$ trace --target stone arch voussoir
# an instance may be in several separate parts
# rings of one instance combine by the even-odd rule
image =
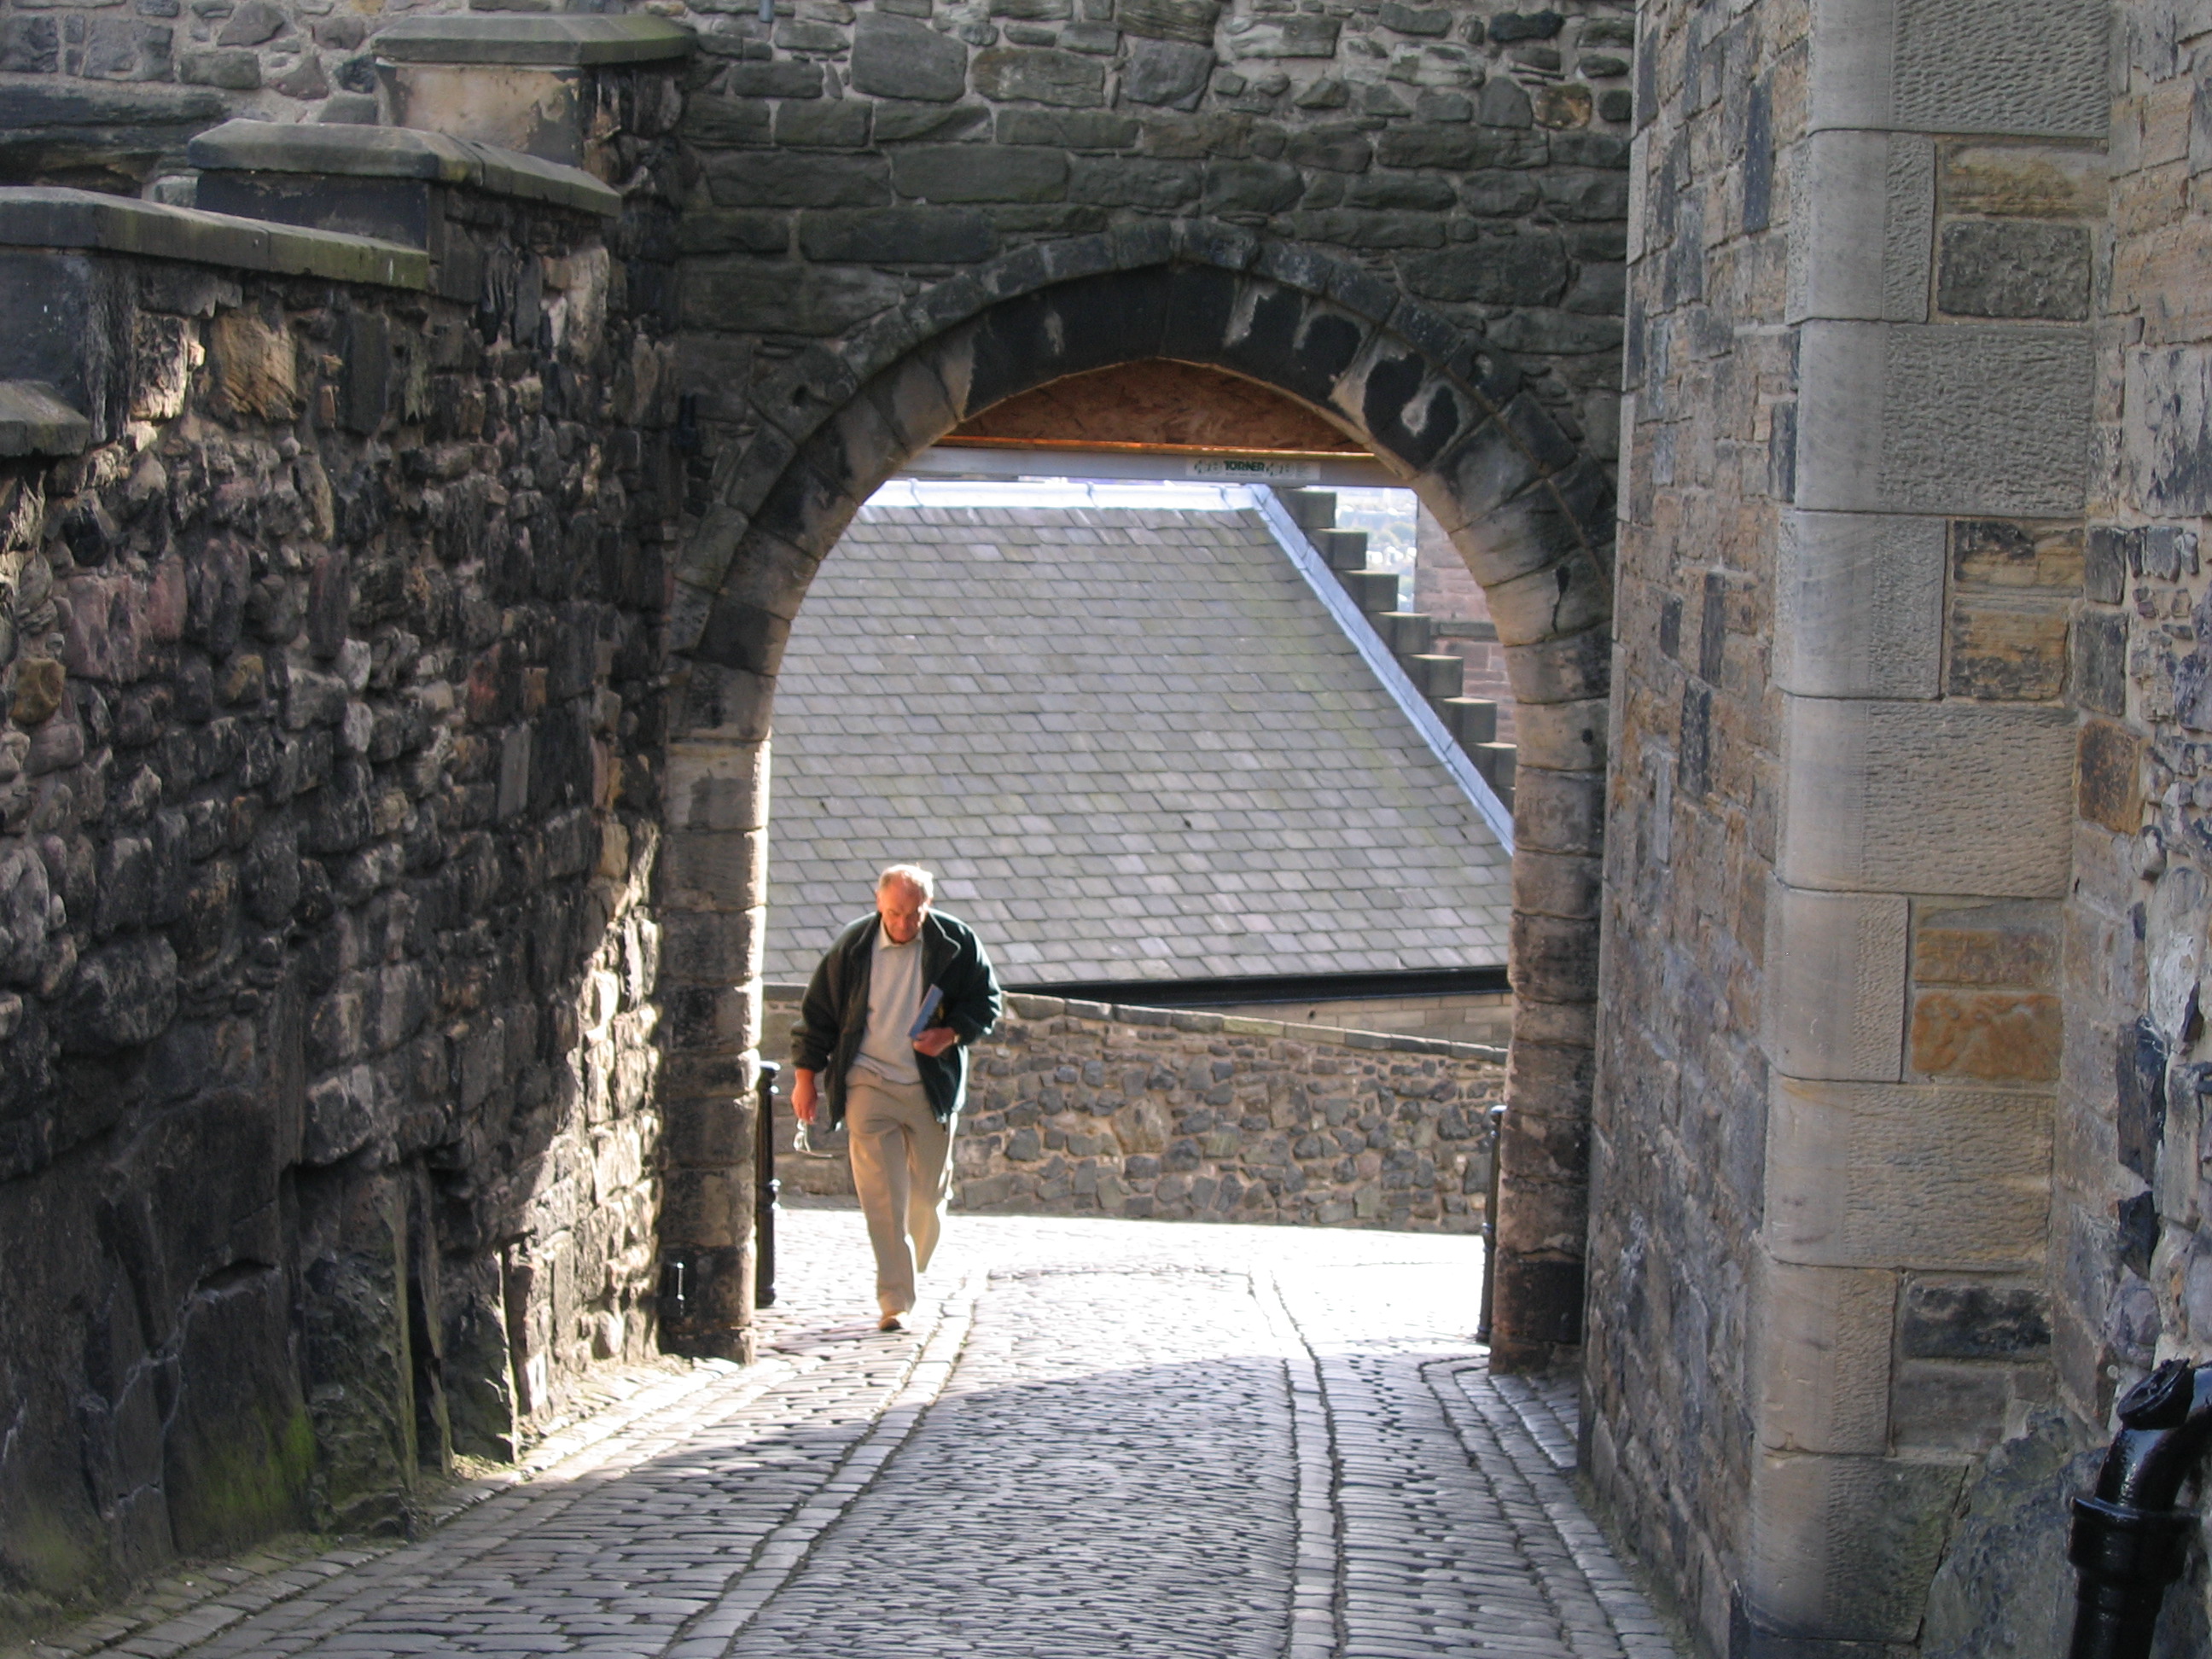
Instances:
[[[717,459],[712,500],[679,556],[669,644],[675,688],[661,900],[671,942],[662,975],[689,1014],[669,1019],[672,1072],[732,1081],[749,1073],[757,986],[725,1008],[732,982],[757,981],[767,820],[766,754],[775,671],[811,577],[862,501],[914,454],[981,409],[1066,375],[1156,356],[1202,363],[1262,383],[1313,410],[1366,447],[1422,496],[1489,594],[1521,713],[1510,963],[1516,998],[1496,1327],[1504,1363],[1540,1364],[1578,1340],[1612,601],[1610,477],[1535,398],[1510,356],[1348,261],[1218,224],[1149,224],[1024,249],[939,283],[834,348],[810,347],[753,390],[750,439]],[[702,1261],[738,1249],[739,1194],[722,1192],[711,1151],[672,1172],[664,1254]],[[682,1186],[713,1189],[710,1200],[680,1200]],[[710,1332],[693,1346],[729,1352]]]

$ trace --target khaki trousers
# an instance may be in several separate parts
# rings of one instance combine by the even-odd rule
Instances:
[[[899,1085],[858,1069],[848,1074],[846,1109],[851,1169],[877,1265],[877,1294],[882,1313],[903,1314],[915,1306],[916,1273],[926,1269],[939,1240],[951,1188],[951,1127],[938,1123],[921,1084]]]

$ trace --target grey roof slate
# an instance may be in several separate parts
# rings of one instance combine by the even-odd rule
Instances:
[[[868,908],[873,873],[885,862],[911,859],[939,872],[939,905],[976,927],[1010,981],[1034,982],[1316,974],[1502,963],[1510,902],[1508,855],[1252,511],[865,507],[817,574],[788,641],[776,697],[767,978],[803,981],[838,927]]]

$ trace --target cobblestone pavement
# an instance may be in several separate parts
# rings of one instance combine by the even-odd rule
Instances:
[[[856,1213],[796,1209],[781,1218],[782,1277],[762,1364],[667,1371],[542,1453],[533,1477],[487,1495],[419,1543],[340,1551],[254,1578],[106,1645],[68,1649],[165,1657],[613,1655],[659,1659],[968,1655],[1044,1659],[1105,1653],[1214,1659],[1421,1659],[1488,1654],[1525,1659],[1675,1659],[1675,1650],[1573,1498],[1571,1391],[1490,1376],[1470,1337],[1480,1249],[1472,1240],[1399,1234],[956,1215],[907,1334],[873,1330],[867,1250]]]

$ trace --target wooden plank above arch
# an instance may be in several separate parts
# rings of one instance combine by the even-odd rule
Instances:
[[[939,442],[961,447],[1223,451],[1324,456],[1365,456],[1365,448],[1322,417],[1273,390],[1221,370],[1166,359],[1148,359],[1067,376],[1006,399],[963,422]]]

